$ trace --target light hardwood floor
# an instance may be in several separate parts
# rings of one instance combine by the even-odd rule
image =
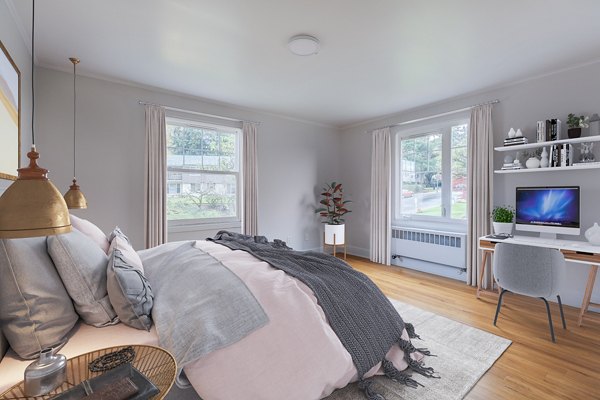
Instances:
[[[567,330],[561,329],[558,305],[551,305],[557,343],[551,343],[545,307],[541,300],[512,294],[504,295],[504,304],[496,327],[492,326],[497,299],[486,296],[478,300],[475,296],[475,289],[459,281],[401,268],[372,263],[365,259],[349,256],[347,261],[355,268],[366,274],[390,297],[466,324],[512,340],[512,344],[508,349],[476,385],[466,398],[471,400],[522,399],[600,399],[600,314],[588,313],[581,328],[576,325],[578,308],[565,306]]]

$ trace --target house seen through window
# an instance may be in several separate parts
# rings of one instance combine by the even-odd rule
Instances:
[[[458,121],[405,136],[400,132],[398,137],[395,156],[396,160],[395,202],[396,218],[403,217],[416,217],[424,219],[434,217],[455,220],[466,220],[467,184],[467,149],[468,123],[464,121]]]
[[[239,220],[240,172],[240,134],[239,129],[168,118],[167,123],[167,218],[170,224],[177,225]]]

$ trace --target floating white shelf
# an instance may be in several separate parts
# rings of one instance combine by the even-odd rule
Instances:
[[[546,147],[558,144],[571,143],[569,144],[595,142],[600,141],[600,135],[593,136],[583,137],[572,139],[566,139],[551,141],[532,143],[521,145],[506,146],[496,147],[494,149],[499,152],[516,151],[533,148]],[[564,167],[567,168],[572,168],[570,167]]]
[[[568,170],[570,171],[577,170],[592,169],[596,169],[600,168],[600,163],[592,163],[588,164],[582,164],[565,167],[557,167],[537,168],[527,169],[527,168],[512,170],[495,170],[494,172],[498,174],[525,173],[543,172],[558,171],[564,171]]]

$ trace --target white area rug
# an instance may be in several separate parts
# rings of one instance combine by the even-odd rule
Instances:
[[[384,377],[376,377],[375,390],[385,396],[386,400],[447,400],[462,399],[510,345],[512,341],[435,314],[395,300],[391,300],[405,321],[413,323],[417,332],[423,340],[413,340],[414,347],[425,347],[438,357],[425,357],[426,366],[432,366],[442,379],[427,378],[415,373],[412,377],[425,386],[417,389],[410,388],[392,381]],[[364,393],[354,384],[335,392],[325,400],[365,400]]]

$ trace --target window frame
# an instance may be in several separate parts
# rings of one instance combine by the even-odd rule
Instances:
[[[405,225],[412,224],[418,227],[431,227],[430,224],[442,224],[448,226],[455,226],[461,230],[466,229],[467,219],[452,218],[452,141],[451,132],[452,126],[466,124],[468,133],[469,115],[461,115],[451,118],[437,121],[437,122],[407,127],[399,126],[391,132],[392,138],[393,165],[392,170],[392,225]],[[402,213],[402,187],[401,176],[402,151],[401,146],[402,140],[417,138],[437,133],[442,135],[442,140],[442,187],[441,196],[443,215],[435,216]],[[469,146],[467,137],[467,155]]]
[[[235,134],[237,139],[236,141],[235,152],[238,167],[237,171],[211,170],[207,170],[195,168],[172,167],[166,166],[166,170],[165,179],[168,186],[168,175],[169,171],[179,173],[202,173],[212,175],[235,175],[237,192],[236,197],[236,215],[231,217],[194,218],[174,220],[169,220],[167,215],[167,229],[179,232],[191,230],[195,228],[205,229],[222,228],[237,228],[241,227],[242,214],[242,186],[243,182],[242,159],[241,153],[243,136],[241,128],[207,122],[191,118],[186,118],[178,116],[167,116],[165,121],[167,126],[174,125],[218,131],[219,132]]]

